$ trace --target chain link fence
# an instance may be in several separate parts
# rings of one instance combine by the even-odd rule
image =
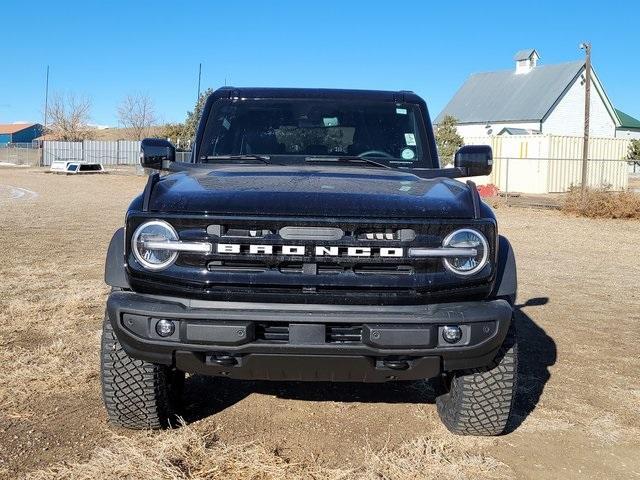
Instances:
[[[494,159],[493,171],[489,176],[472,178],[478,185],[492,188],[503,197],[512,197],[531,195],[535,196],[566,193],[572,186],[580,186],[582,182],[582,158],[522,158],[497,155]],[[81,142],[63,142],[45,141],[40,149],[38,142],[30,143],[0,145],[0,164],[31,166],[50,166],[52,161],[61,160],[100,163],[106,166],[125,165],[138,166],[139,162],[140,142],[134,141],[87,141]],[[636,174],[640,171],[640,161],[616,160],[601,158],[589,159],[587,166],[587,186],[594,188],[604,188],[612,191],[635,190],[637,186]],[[191,162],[191,151],[176,151],[176,162]],[[630,186],[629,180],[630,176],[635,179]]]
[[[72,161],[88,163],[100,163],[105,166],[126,165],[137,166],[139,163],[140,141],[97,141],[87,140],[82,142],[49,141],[28,143],[13,143],[0,145],[0,164],[9,165],[38,167],[42,166],[49,167],[53,161]],[[176,161],[189,162],[191,157],[191,151],[176,151]]]
[[[0,145],[0,164],[16,165],[23,166],[37,166],[40,164],[41,152],[37,144],[25,143],[12,143]]]
[[[567,192],[572,188],[581,186],[583,162],[582,158],[528,158],[496,157],[491,175],[472,178],[483,195],[503,197],[509,205],[517,205],[556,208],[560,206]],[[627,191],[640,191],[640,185],[637,175],[633,173],[633,163],[627,160],[589,159],[587,163],[586,187],[614,192]]]

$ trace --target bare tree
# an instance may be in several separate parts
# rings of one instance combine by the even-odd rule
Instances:
[[[48,131],[55,139],[65,141],[79,141],[83,140],[89,136],[91,129],[88,125],[90,119],[91,101],[86,97],[77,97],[73,94],[62,94],[58,93],[53,96],[48,105],[47,114]]]
[[[130,130],[135,139],[140,140],[149,133],[150,128],[155,125],[157,121],[152,100],[148,95],[140,93],[136,93],[126,96],[118,108],[118,116],[121,124],[126,128]]]

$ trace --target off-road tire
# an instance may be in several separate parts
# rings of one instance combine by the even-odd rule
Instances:
[[[103,399],[110,421],[116,425],[133,429],[159,429],[177,425],[180,402],[184,380],[184,373],[163,365],[155,364],[129,357],[123,349],[115,335],[109,318],[106,314],[103,326],[101,349],[101,378]]]
[[[446,393],[437,397],[436,402],[439,415],[446,427],[454,434],[465,435],[491,436],[502,434],[507,427],[513,407],[517,384],[517,340],[514,319],[512,319],[511,326],[494,362],[490,367],[465,370],[453,373],[445,381]]]

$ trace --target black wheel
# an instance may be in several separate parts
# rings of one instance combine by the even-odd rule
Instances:
[[[494,362],[490,367],[466,370],[453,373],[445,382],[447,392],[437,397],[436,402],[439,415],[446,427],[453,433],[461,435],[476,435],[489,436],[498,435],[504,432],[508,424],[513,407],[517,383],[517,338],[513,318],[510,328],[503,344]]]
[[[101,376],[103,399],[110,421],[119,426],[135,429],[158,429],[176,425],[185,374],[164,365],[155,364],[129,357],[125,352],[115,335],[109,317],[105,315],[101,346]]]

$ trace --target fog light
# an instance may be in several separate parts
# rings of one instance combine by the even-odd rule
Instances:
[[[447,343],[456,343],[461,340],[462,336],[462,332],[459,326],[444,326],[442,330],[442,335],[444,339]]]
[[[175,326],[174,322],[166,319],[162,319],[157,322],[155,329],[158,335],[162,337],[167,337],[172,335],[175,331]]]

